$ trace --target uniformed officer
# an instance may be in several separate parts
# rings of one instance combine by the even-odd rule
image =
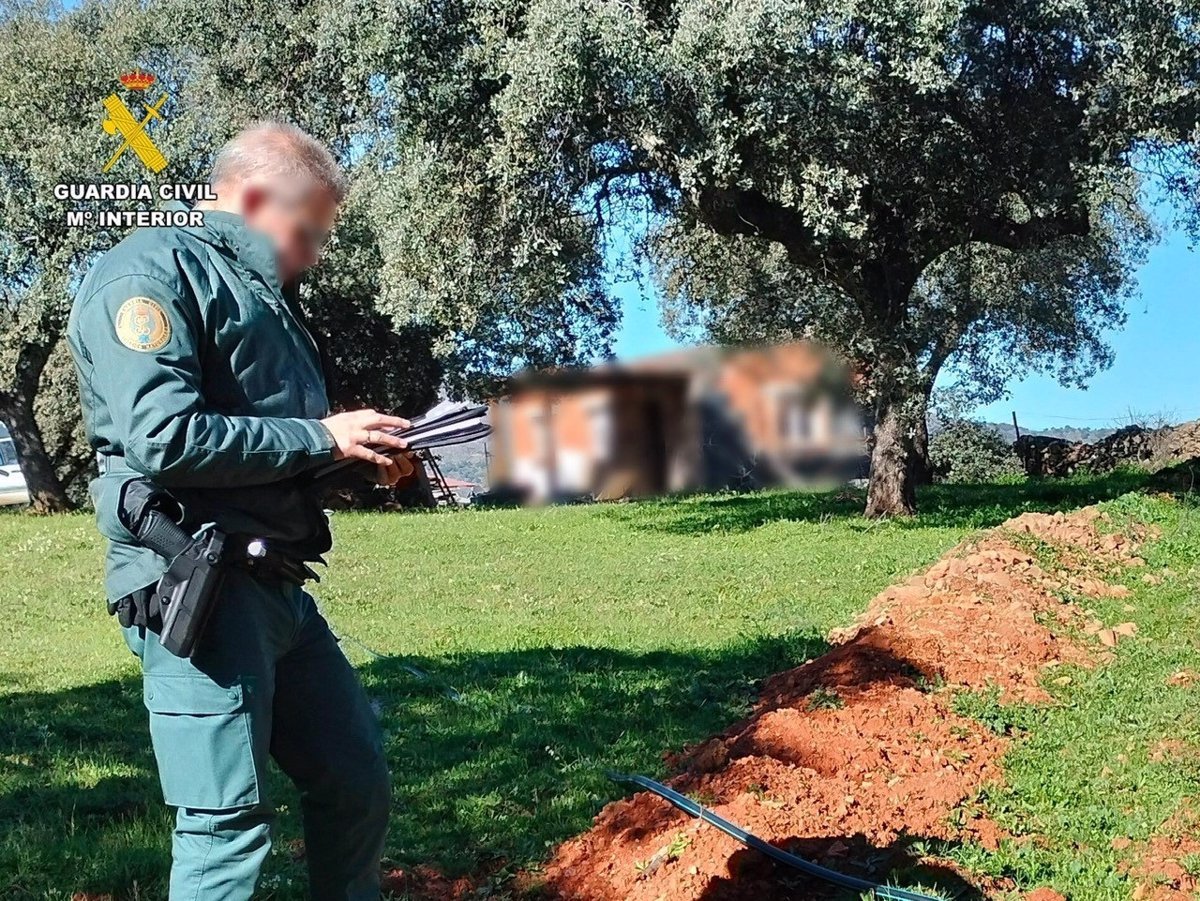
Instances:
[[[160,578],[167,561],[137,544],[116,513],[125,484],[145,476],[180,500],[191,524],[214,524],[231,535],[254,535],[308,560],[329,547],[328,525],[318,502],[288,478],[327,461],[353,456],[376,464],[380,483],[393,483],[400,473],[396,463],[366,445],[404,446],[380,430],[407,425],[404,420],[367,410],[329,416],[318,352],[295,307],[294,282],[317,259],[346,191],[345,180],[328,150],[290,124],[266,123],[245,130],[218,153],[211,180],[217,199],[203,204],[204,225],[139,229],[102,257],[83,281],[70,318],[69,343],[78,368],[87,430],[102,472],[91,488],[100,530],[108,540],[106,587],[110,600],[127,604]],[[299,788],[312,897],[319,899],[378,899],[379,865],[388,814],[389,781],[377,722],[360,685],[313,601],[300,587],[234,569],[227,578],[200,646],[190,660],[166,653],[151,628],[130,625],[124,638],[143,663],[144,698],[165,801],[177,809],[170,887],[171,899],[249,899],[269,849],[272,810],[265,769],[270,755]]]

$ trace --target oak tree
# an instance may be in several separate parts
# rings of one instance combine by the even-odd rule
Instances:
[[[733,258],[772,256],[771,270],[787,274],[792,331],[830,341],[863,375],[876,426],[867,514],[911,514],[930,374],[953,353],[993,355],[1006,345],[985,340],[1010,325],[994,305],[946,288],[964,268],[963,255],[1040,252],[1106,253],[1103,234],[1138,214],[1116,207],[1136,165],[1168,184],[1185,182],[1196,155],[1200,33],[1195,0],[627,0],[411,1],[375,23],[382,52],[376,65],[398,129],[397,151],[443,173],[431,181],[437,221],[460,231],[482,222],[510,253],[485,257],[498,284],[514,274],[563,296],[589,282],[588,268],[615,222],[645,221],[663,277]],[[1028,294],[1025,302],[1051,305],[1027,323],[1017,358],[1044,342],[1083,341],[1114,314],[1101,307],[1121,292],[1100,292],[1080,307],[1067,272],[1062,287]],[[421,251],[443,261],[449,285],[458,279],[453,251],[463,246],[456,234]],[[948,302],[965,305],[952,323],[943,320]],[[478,277],[460,256],[464,281]],[[711,294],[680,294],[705,303]]]

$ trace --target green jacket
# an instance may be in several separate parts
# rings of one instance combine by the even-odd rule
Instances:
[[[228,532],[289,542],[316,554],[328,549],[328,528],[318,502],[286,479],[333,458],[334,439],[318,420],[329,414],[318,348],[282,292],[271,243],[233,215],[206,210],[202,227],[140,228],[107,253],[90,270],[80,288],[69,319],[68,340],[78,370],[86,431],[99,457],[101,474],[91,486],[100,531],[109,539],[105,588],[113,600],[156,581],[165,566],[163,559],[136,544],[116,516],[121,486],[139,475],[147,476],[181,500],[191,523],[216,523]]]

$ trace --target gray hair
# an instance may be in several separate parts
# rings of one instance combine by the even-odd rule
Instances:
[[[301,129],[289,123],[276,121],[263,121],[245,128],[222,147],[214,160],[210,181],[214,187],[248,180],[257,176],[275,181],[292,182],[299,180],[324,189],[340,204],[346,197],[348,186],[346,177],[330,150]]]

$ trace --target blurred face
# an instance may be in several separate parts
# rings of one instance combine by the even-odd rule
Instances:
[[[252,184],[246,186],[242,196],[242,215],[248,227],[267,235],[275,246],[280,280],[284,283],[292,281],[317,262],[335,221],[337,206],[332,195],[320,188],[314,188],[306,192],[296,193],[275,189],[266,185]]]

